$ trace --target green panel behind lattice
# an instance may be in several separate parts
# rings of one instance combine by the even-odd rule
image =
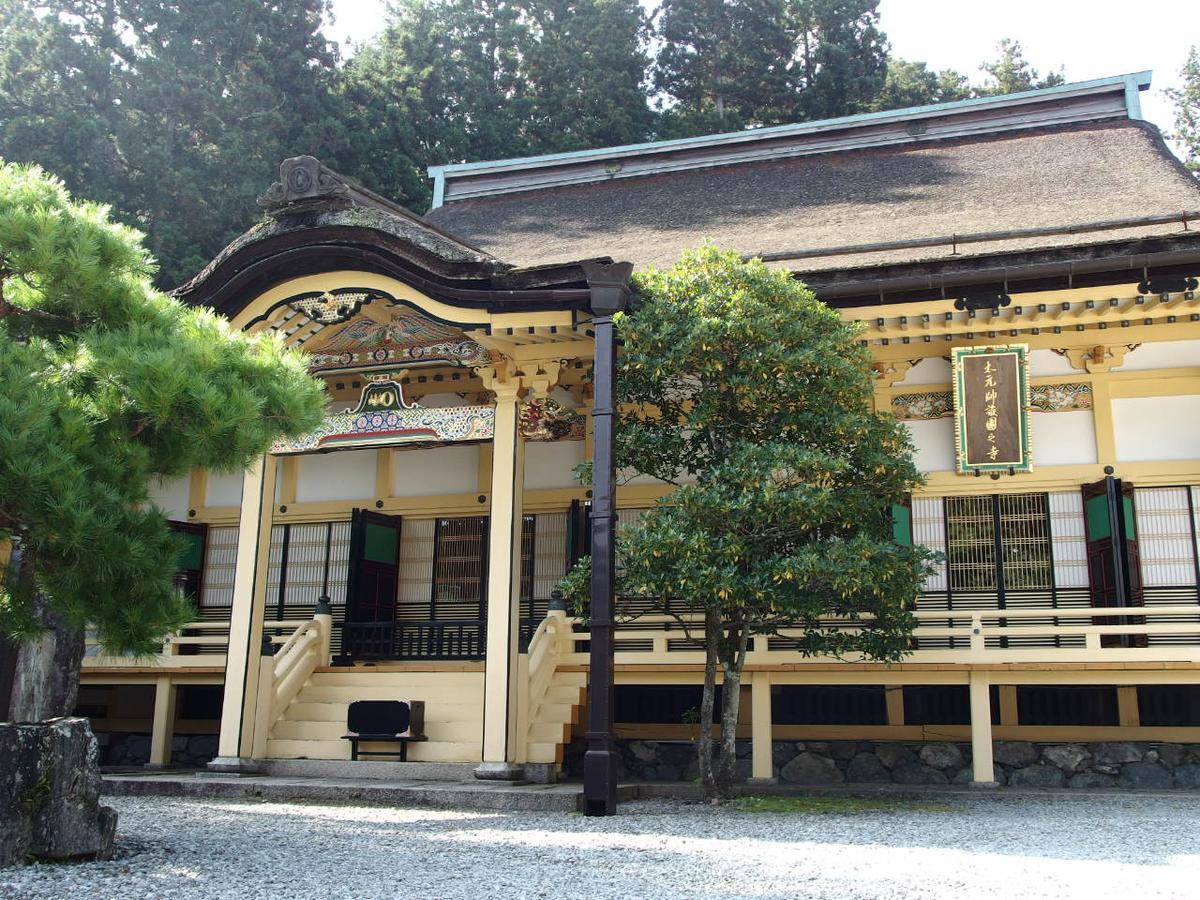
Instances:
[[[1111,534],[1111,529],[1107,498],[1104,494],[1089,498],[1086,505],[1087,529],[1088,540],[1097,540],[1108,538]]]
[[[185,542],[185,547],[180,556],[178,567],[181,570],[195,571],[203,568],[204,535],[192,532],[181,532]]]
[[[912,516],[911,509],[903,504],[892,504],[892,515],[893,538],[896,543],[903,546],[912,546]]]
[[[1127,540],[1136,540],[1136,532],[1132,498],[1128,496],[1123,496],[1123,512],[1125,520],[1125,536]]]
[[[364,545],[364,559],[369,561],[387,564],[395,564],[397,560],[397,546],[398,530],[389,527],[369,523],[365,525]]]

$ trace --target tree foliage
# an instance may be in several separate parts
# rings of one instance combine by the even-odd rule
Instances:
[[[303,360],[274,340],[245,338],[212,312],[187,307],[152,288],[153,265],[137,233],[110,220],[107,207],[72,201],[62,184],[36,168],[2,164],[0,176],[0,539],[16,543],[20,565],[0,586],[0,632],[28,638],[45,628],[49,613],[75,636],[89,623],[112,650],[137,653],[152,651],[163,635],[195,615],[172,588],[180,547],[162,512],[151,504],[148,493],[153,479],[182,476],[197,467],[228,471],[243,468],[281,434],[298,434],[318,423],[324,407],[322,386],[307,376]]]
[[[928,551],[893,541],[891,509],[919,481],[906,431],[892,417],[872,412],[873,379],[867,349],[857,342],[855,329],[784,272],[710,247],[689,253],[672,269],[639,275],[640,303],[620,324],[618,465],[677,485],[671,494],[620,535],[621,591],[692,625],[706,650],[706,680],[701,716],[700,766],[709,794],[725,795],[733,781],[740,680],[750,638],[797,628],[800,654],[861,655],[890,662],[903,657],[914,622],[908,610],[925,573]],[[723,750],[714,764],[709,736],[714,720],[723,723]],[[725,685],[719,719],[713,703],[717,669]],[[583,581],[576,572],[566,585],[578,595]]]
[[[998,95],[1054,86],[1065,82],[1062,72],[1048,72],[1044,78],[1025,58],[1023,49],[1019,41],[1005,37],[998,43],[997,48],[999,55],[997,59],[983,64],[980,68],[988,77],[982,93]]]
[[[1193,46],[1181,71],[1182,87],[1166,89],[1165,93],[1175,106],[1174,132],[1169,137],[1178,143],[1183,150],[1185,164],[1200,176],[1200,48]]]
[[[342,143],[342,118],[334,101],[335,49],[319,31],[329,0],[292,0],[286,3],[263,3],[255,0],[6,0],[0,7],[0,154],[11,161],[37,163],[60,175],[72,191],[111,204],[124,222],[149,231],[149,248],[162,263],[162,283],[182,284],[255,219],[255,198],[269,182],[281,157],[303,153],[331,156]]]

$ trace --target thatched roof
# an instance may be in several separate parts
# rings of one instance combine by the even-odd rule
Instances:
[[[1200,236],[1200,222],[1185,233],[1182,212],[1200,210],[1200,184],[1171,156],[1156,128],[1144,122],[1124,119],[910,144],[736,164],[461,199],[431,211],[426,220],[516,265],[551,264],[599,254],[630,260],[640,267],[670,265],[683,250],[707,240],[749,254],[797,254],[778,263],[801,273],[967,259],[1023,251],[1082,246],[1164,235]],[[846,254],[848,248],[885,242],[1059,226],[1085,226],[1076,233]],[[1174,215],[1175,222],[1119,229],[1087,230],[1091,223]]]

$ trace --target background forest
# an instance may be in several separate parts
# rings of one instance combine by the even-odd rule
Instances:
[[[663,0],[649,16],[636,0],[406,0],[393,4],[379,36],[344,56],[322,29],[330,15],[330,0],[0,0],[0,157],[13,162],[35,162],[61,177],[74,194],[111,204],[116,217],[147,232],[164,288],[183,283],[257,217],[255,202],[285,156],[307,153],[421,214],[430,202],[427,165],[556,152],[808,120],[1059,84],[1063,74],[1035,72],[1014,40],[1002,40],[977,72],[931,71],[923,62],[892,57],[879,23],[877,0]]]

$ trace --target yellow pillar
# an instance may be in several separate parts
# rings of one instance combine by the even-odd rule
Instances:
[[[520,565],[524,471],[524,442],[519,432],[519,378],[511,375],[505,382],[495,380],[491,386],[496,396],[495,430],[492,448],[488,566],[488,594],[482,762],[474,774],[483,779],[511,780],[523,778],[523,769],[518,763],[518,665],[517,660],[520,583]]]
[[[155,702],[153,716],[150,754],[148,766],[154,768],[169,766],[171,761],[177,688],[171,681],[170,676],[158,676],[156,681]]]
[[[1136,685],[1117,686],[1119,725],[1123,727],[1140,727],[1140,712]]]
[[[776,780],[774,776],[772,737],[771,673],[767,671],[757,671],[752,674],[751,689],[751,726],[752,760],[751,781],[759,783],[772,783]]]
[[[244,476],[224,689],[224,696],[217,758],[210,763],[210,768],[223,771],[247,769],[254,750],[254,729],[259,694],[261,647],[272,514],[276,480],[276,459],[268,455],[253,464]]]
[[[971,671],[970,675],[969,690],[973,768],[973,787],[995,787],[997,783],[994,778],[991,711],[989,690],[990,685],[986,672]]]

